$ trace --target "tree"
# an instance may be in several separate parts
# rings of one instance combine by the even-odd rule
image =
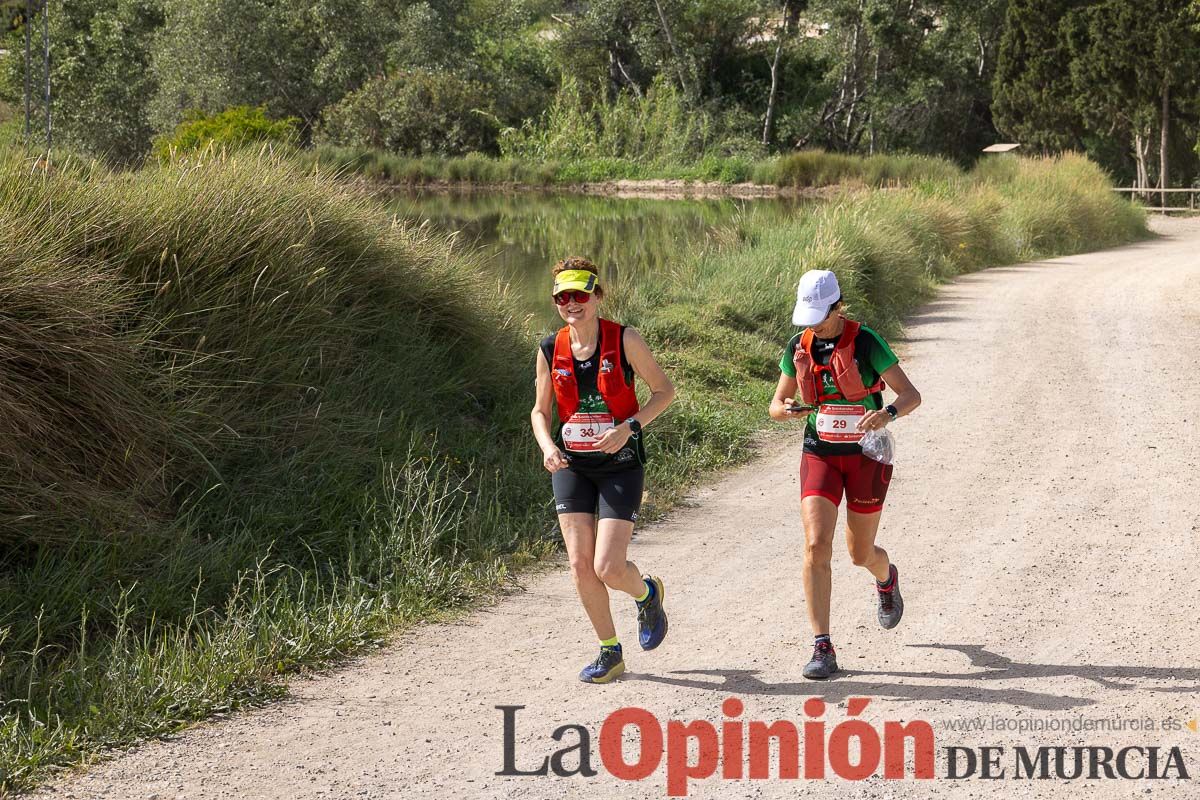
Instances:
[[[473,152],[496,153],[498,131],[487,87],[450,74],[418,71],[402,72],[375,79],[327,110],[320,133],[321,139],[337,144],[373,148],[409,154],[461,155]]]
[[[897,52],[904,57],[884,61],[877,70],[872,128],[887,136],[883,143],[891,149],[901,148],[955,157],[963,161],[973,160],[984,146],[994,143],[998,135],[992,116],[992,84],[997,62],[1000,37],[1007,4],[1004,0],[944,0],[928,5],[929,16],[918,24],[928,26],[928,31]]]
[[[690,103],[701,103],[720,94],[722,72],[743,53],[762,3],[758,0],[595,0],[582,4],[577,13],[562,16],[563,26],[555,49],[560,68],[586,86],[592,84],[597,76],[607,71],[612,92],[627,90],[639,95],[660,75],[668,75],[684,92]]]
[[[485,86],[491,96],[487,107],[503,125],[515,127],[546,108],[555,89],[550,45],[542,36],[544,29],[538,25],[542,13],[532,0],[438,0],[413,3],[400,14],[399,35],[388,45],[387,74],[434,73],[452,75],[462,81]]]
[[[474,50],[469,28],[462,24],[463,18],[469,11],[467,0],[422,0],[403,4],[404,8],[399,13],[395,34],[387,46],[387,64],[389,69],[422,69],[438,71],[450,71],[460,68]],[[487,15],[482,13],[475,24],[487,24]]]
[[[782,26],[775,31],[776,45],[770,69],[771,83],[762,136],[762,145],[769,146],[773,140],[776,104],[778,97],[780,81],[780,64],[785,45],[794,37],[799,21],[799,15],[807,6],[807,0],[782,0],[783,12]]]
[[[149,66],[151,37],[164,22],[159,0],[78,0],[52,6],[50,29],[53,56],[51,66],[53,126],[55,141],[87,154],[123,164],[139,160],[148,149],[153,132],[147,108],[157,86]],[[13,31],[9,56],[4,59],[5,96],[14,101],[21,97],[23,81],[22,30]],[[34,133],[35,141],[43,135],[44,104],[35,84],[34,123],[43,131]],[[36,13],[31,24],[40,27],[42,16]],[[40,74],[40,56],[36,54],[35,75]]]
[[[844,151],[906,149],[970,158],[978,143],[995,136],[989,113],[991,77],[995,62],[996,33],[1003,0],[984,0],[972,3],[963,0],[824,0],[813,5],[813,18],[829,31],[817,40],[829,67],[824,105],[811,123],[802,144],[818,144]]]
[[[1083,129],[1082,120],[1076,108],[1070,70],[1071,58],[1068,45],[1062,34],[1062,21],[1070,11],[1085,5],[1085,0],[1011,0],[1005,18],[993,87],[993,115],[998,129],[1030,148],[1054,151],[1080,146]]]
[[[470,0],[466,10],[458,17],[457,24],[468,32],[470,44],[466,54],[458,53],[459,67],[454,71],[465,79],[487,87],[495,115],[503,125],[514,126],[541,113],[549,103],[554,91],[557,72],[554,68],[551,48],[543,37],[544,29],[539,23],[543,13],[535,0]]]
[[[397,37],[396,3],[385,0],[164,0],[165,24],[153,47],[153,67],[160,84],[150,112],[159,130],[173,129],[190,109],[216,113],[233,106],[265,106],[272,118],[296,117],[301,120],[303,137],[308,137],[325,107],[334,103],[384,69],[387,44]]]
[[[1151,186],[1147,161],[1155,126],[1159,135],[1159,189],[1166,189],[1170,183],[1170,132],[1174,115],[1181,112],[1179,100],[1194,95],[1200,86],[1192,62],[1200,44],[1200,13],[1189,0],[1159,0],[1138,4],[1109,0],[1072,11],[1062,26],[1072,59],[1070,67],[1075,107],[1091,124],[1108,126],[1110,131],[1119,131],[1132,140],[1140,188]],[[1166,192],[1162,193],[1162,204],[1166,206]]]

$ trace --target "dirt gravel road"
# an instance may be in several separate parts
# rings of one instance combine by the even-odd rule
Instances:
[[[722,701],[734,695],[745,704],[742,720],[805,722],[805,699],[823,698],[827,735],[848,718],[848,698],[870,698],[860,717],[882,730],[884,721],[926,720],[933,726],[937,751],[935,780],[793,780],[692,780],[689,797],[722,797],[1200,797],[1200,734],[1185,725],[1200,716],[1200,408],[1200,223],[1167,220],[1163,238],[1107,251],[989,270],[952,282],[909,322],[902,362],[925,399],[918,412],[894,425],[900,452],[879,538],[900,568],[908,610],[897,630],[877,627],[871,579],[839,549],[835,554],[833,632],[844,674],[828,683],[807,682],[799,674],[811,651],[799,574],[803,540],[798,518],[797,439],[776,436],[755,463],[694,494],[694,503],[637,535],[632,558],[666,580],[671,634],[657,652],[638,651],[632,602],[614,600],[630,672],[613,686],[586,686],[574,677],[596,647],[564,567],[529,577],[526,589],[456,624],[425,626],[402,636],[395,646],[327,676],[296,682],[288,700],[150,744],[44,789],[46,796],[89,798],[610,798],[665,797],[666,761],[642,782],[620,781],[603,768],[597,736],[604,718],[623,706],[643,707],[659,719],[723,721]],[[1013,780],[1017,746],[1161,747],[1159,769],[1176,746],[1192,779]],[[528,770],[579,734],[550,739],[556,727],[576,723],[590,731],[594,777],[502,777],[503,720],[499,705],[524,705],[516,718],[515,765]],[[1006,747],[997,758],[1004,780],[946,779],[946,747]],[[1147,754],[1131,751],[1128,772],[1146,768]]]

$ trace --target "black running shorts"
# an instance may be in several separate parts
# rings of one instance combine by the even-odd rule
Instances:
[[[595,514],[601,519],[617,519],[636,522],[641,505],[644,485],[644,470],[640,466],[611,472],[592,472],[575,468],[560,469],[551,475],[557,514],[584,513]]]

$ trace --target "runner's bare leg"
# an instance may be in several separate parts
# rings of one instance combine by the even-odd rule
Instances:
[[[596,553],[596,517],[591,513],[568,513],[559,515],[560,526],[568,554],[571,572],[578,594],[596,634],[601,641],[613,638],[616,634],[611,612],[608,589],[597,574],[595,569]]]
[[[877,581],[886,582],[890,576],[889,566],[890,562],[887,552],[875,544],[876,535],[880,524],[881,511],[868,514],[857,513],[848,509],[845,533],[847,545],[852,562],[856,565],[864,567],[873,574]]]
[[[802,499],[801,506],[802,517],[805,533],[805,552],[803,574],[806,601],[810,622],[814,635],[830,633],[830,607],[832,542],[836,528],[838,509],[828,498],[811,495]]]
[[[629,594],[636,599],[646,592],[646,585],[637,566],[626,558],[634,527],[634,522],[610,518],[599,520],[594,566],[596,575],[609,587]]]

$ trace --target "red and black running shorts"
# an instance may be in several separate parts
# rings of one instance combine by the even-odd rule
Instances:
[[[826,456],[803,452],[800,468],[801,498],[813,495],[827,498],[836,505],[840,504],[844,490],[847,501],[847,508],[851,511],[863,514],[875,513],[882,510],[893,470],[893,465],[884,465],[861,454]]]

